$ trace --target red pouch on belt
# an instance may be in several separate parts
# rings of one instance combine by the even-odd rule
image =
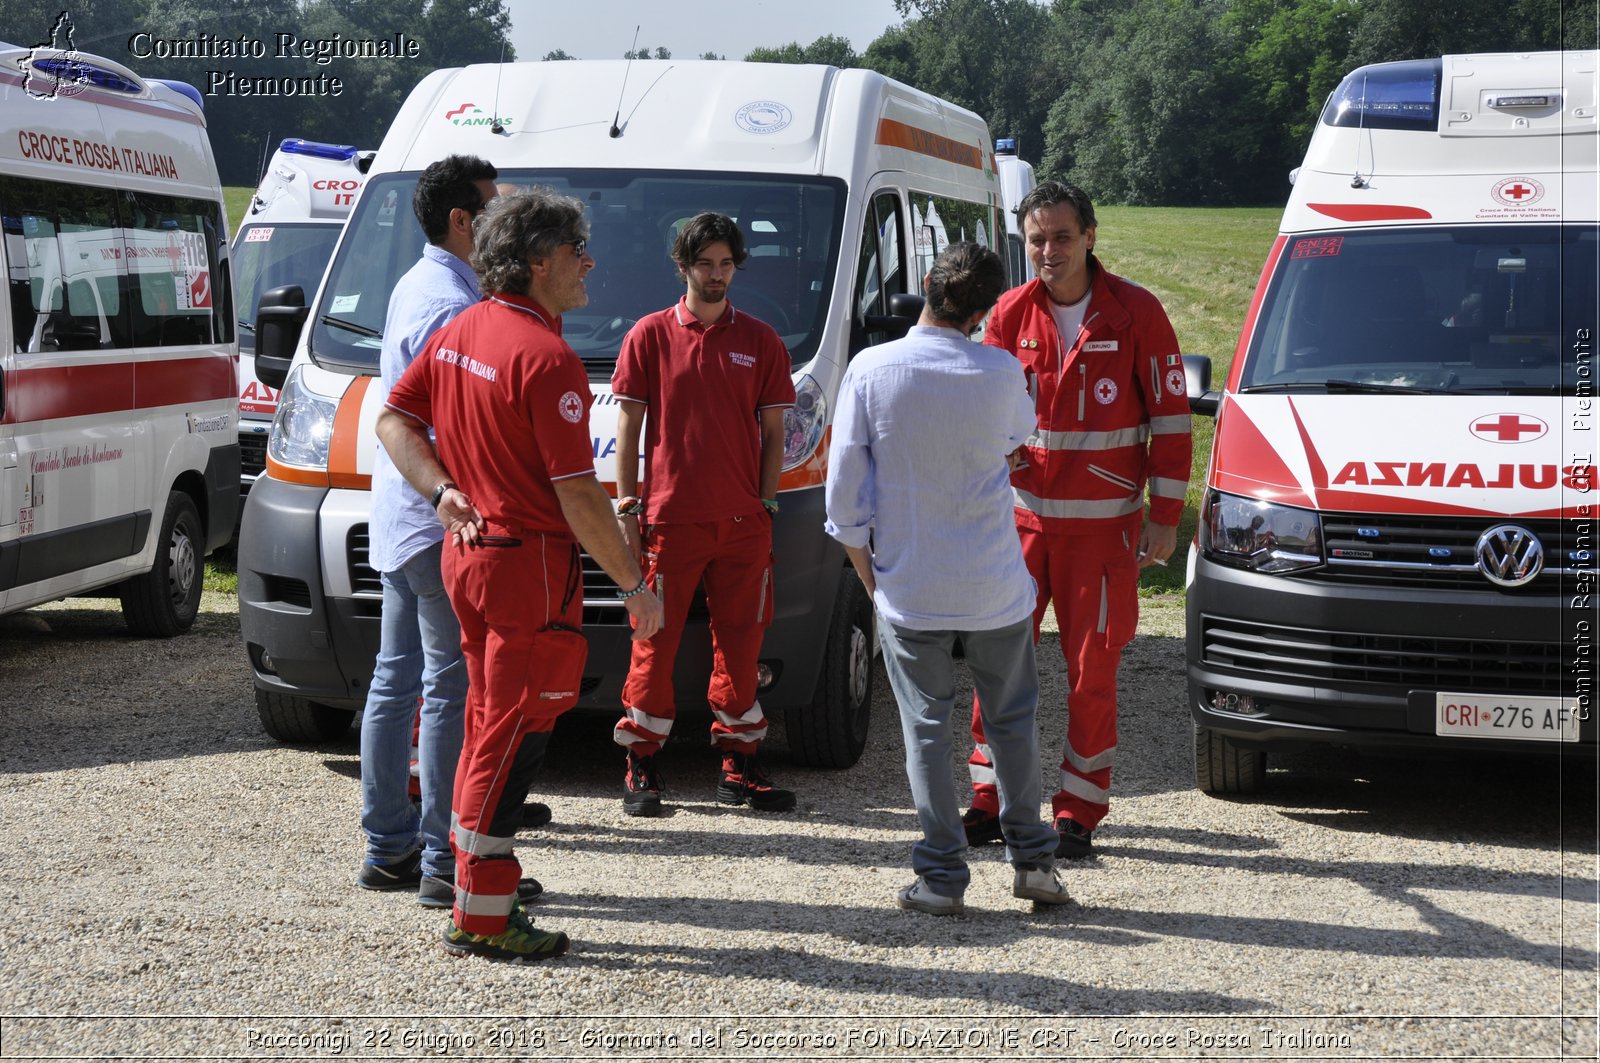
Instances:
[[[538,718],[553,718],[572,708],[577,702],[588,650],[587,640],[579,630],[557,622],[535,636],[529,661],[530,697],[525,709],[527,716]]]

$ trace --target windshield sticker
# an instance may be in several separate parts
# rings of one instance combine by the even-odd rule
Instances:
[[[1292,259],[1338,256],[1342,250],[1343,236],[1332,237],[1311,237],[1296,240],[1291,255]]]
[[[268,226],[266,227],[258,227],[251,229],[246,235],[244,243],[261,242],[266,242],[271,240],[274,231],[273,227]]]
[[[332,301],[331,312],[337,314],[346,313],[356,310],[361,296],[357,294],[336,296]]]

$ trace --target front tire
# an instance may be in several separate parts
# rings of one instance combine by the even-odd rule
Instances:
[[[853,569],[844,569],[825,645],[821,674],[811,705],[788,712],[786,722],[791,755],[799,762],[812,767],[847,768],[856,763],[865,749],[870,722],[873,686],[874,613],[871,599]]]
[[[1218,794],[1253,794],[1260,791],[1266,780],[1266,752],[1238,746],[1220,734],[1191,721],[1193,732],[1195,786],[1203,792]]]
[[[121,589],[121,605],[128,628],[135,636],[169,638],[190,630],[198,612],[203,586],[205,531],[193,501],[182,491],[171,491],[169,495],[161,526],[154,562],[149,572],[125,581]]]
[[[315,744],[335,740],[347,732],[355,715],[354,710],[340,709],[296,697],[257,689],[255,695],[258,712],[263,728],[268,735],[278,741],[295,744]]]

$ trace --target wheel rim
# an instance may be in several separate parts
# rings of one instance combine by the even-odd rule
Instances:
[[[197,557],[193,540],[181,524],[174,529],[173,539],[169,547],[169,582],[173,603],[180,604],[186,602],[191,594],[198,576]]]
[[[867,700],[871,665],[868,645],[868,636],[861,626],[853,623],[851,627],[848,681],[848,691],[852,708],[860,708]]]

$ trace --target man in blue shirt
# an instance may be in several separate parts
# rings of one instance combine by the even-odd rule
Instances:
[[[455,865],[449,838],[452,790],[463,740],[467,671],[462,655],[459,626],[440,575],[443,529],[432,505],[401,476],[383,447],[377,444],[371,492],[370,563],[381,575],[383,598],[379,650],[361,727],[362,821],[368,852],[357,880],[361,887],[374,890],[417,889],[419,902],[432,908],[453,906]],[[471,265],[474,217],[497,194],[495,166],[475,156],[452,155],[427,166],[418,181],[412,205],[427,241],[421,259],[400,279],[390,295],[380,358],[381,381],[387,393],[436,330],[482,297]],[[421,799],[420,816],[407,791],[413,720],[417,720],[417,760]],[[518,890],[524,898],[538,894],[537,883],[529,878]]]
[[[959,639],[976,686],[996,771],[1002,830],[1014,869],[1013,896],[1048,905],[1069,900],[1054,871],[1055,831],[1040,818],[1041,778],[1035,713],[1039,688],[1031,633],[1035,593],[1014,527],[1008,462],[1036,426],[1021,366],[1011,354],[969,340],[1007,285],[1004,267],[997,254],[974,243],[956,243],[938,257],[924,282],[926,301],[920,320],[907,337],[858,354],[845,374],[833,428],[826,488],[827,532],[841,542],[875,603],[886,671],[900,708],[910,787],[924,837],[911,850],[917,880],[897,893],[899,906],[936,915],[960,914],[970,875],[964,856],[966,842],[953,777],[954,646]]]

